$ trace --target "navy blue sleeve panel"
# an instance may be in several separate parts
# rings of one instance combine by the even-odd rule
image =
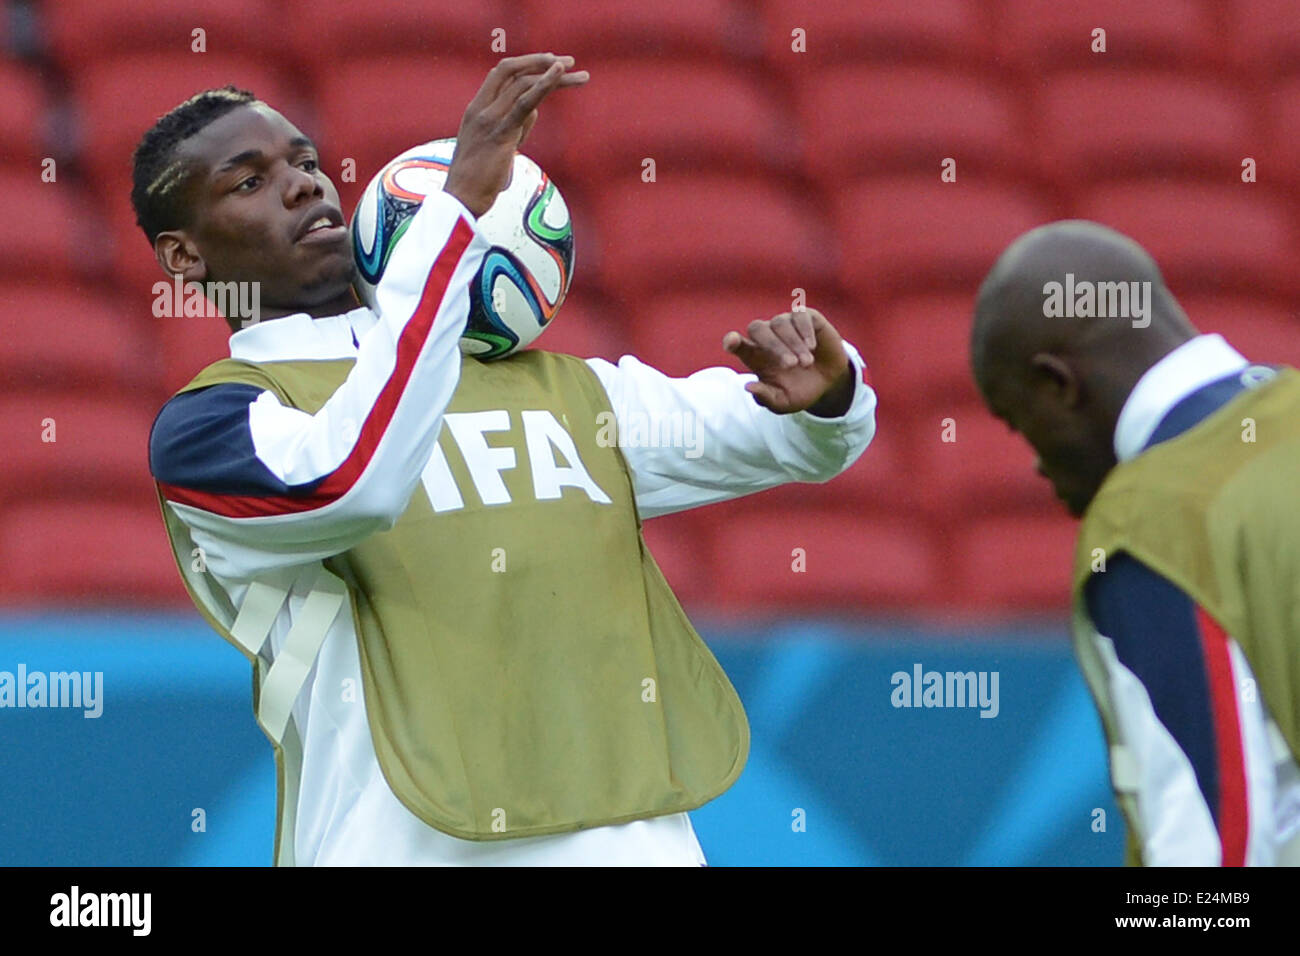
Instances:
[[[325,478],[301,485],[289,485],[277,477],[256,455],[249,423],[249,407],[264,390],[252,385],[228,383],[182,393],[166,403],[155,420],[150,437],[150,467],[158,483],[212,493],[247,496],[311,494]]]
[[[1169,581],[1126,553],[1107,560],[1106,571],[1091,576],[1085,591],[1089,613],[1097,630],[1113,642],[1119,660],[1144,684],[1157,717],[1189,759],[1205,801],[1219,828],[1219,765],[1214,711],[1204,646],[1192,599]]]

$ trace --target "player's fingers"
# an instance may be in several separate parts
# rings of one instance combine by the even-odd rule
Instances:
[[[513,106],[511,116],[524,115],[536,108],[548,94],[559,87],[561,81],[565,75],[565,67],[562,63],[558,63],[542,75],[527,89],[520,95]]]
[[[813,313],[809,311],[798,311],[791,314],[792,323],[807,347],[811,351],[815,350],[817,342]]]
[[[792,315],[787,313],[775,317],[768,323],[769,327],[780,341],[797,357],[799,364],[805,367],[812,365],[814,360],[813,352],[795,326]]]
[[[770,321],[756,320],[750,324],[747,330],[750,339],[761,349],[770,355],[772,363],[784,368],[790,368],[798,364],[799,360],[795,351],[785,344],[773,329]]]
[[[497,99],[503,89],[520,74],[533,74],[542,73],[555,62],[564,59],[548,52],[502,58],[489,72],[482,85],[478,95],[484,97],[481,105],[485,106]]]
[[[742,363],[752,370],[757,372],[767,365],[762,350],[740,332],[730,330],[723,338],[722,342],[724,349],[736,356]]]

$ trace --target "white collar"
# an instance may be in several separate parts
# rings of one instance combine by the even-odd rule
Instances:
[[[303,312],[277,319],[263,321],[237,331],[229,339],[231,357],[250,362],[267,362],[293,360],[327,360],[356,357],[356,342],[378,322],[376,314],[364,306],[346,313],[315,319]]]
[[[1125,401],[1117,420],[1113,442],[1117,459],[1121,462],[1131,460],[1143,450],[1162,419],[1182,399],[1208,384],[1246,367],[1250,364],[1218,334],[1201,334],[1174,349],[1144,373]]]

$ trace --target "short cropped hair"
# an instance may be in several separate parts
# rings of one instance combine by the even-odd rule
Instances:
[[[253,93],[228,85],[198,93],[159,118],[144,135],[134,151],[131,199],[138,225],[152,244],[160,232],[189,225],[182,195],[189,170],[176,156],[179,144],[231,110],[256,101]]]

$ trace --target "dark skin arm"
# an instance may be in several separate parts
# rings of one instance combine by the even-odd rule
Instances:
[[[837,417],[847,413],[855,393],[854,376],[839,333],[816,309],[780,314],[769,320],[756,320],[747,327],[747,335],[732,330],[724,336],[723,346],[758,376],[758,381],[747,384],[746,388],[760,405],[778,414],[789,414],[803,410],[820,417]]]

